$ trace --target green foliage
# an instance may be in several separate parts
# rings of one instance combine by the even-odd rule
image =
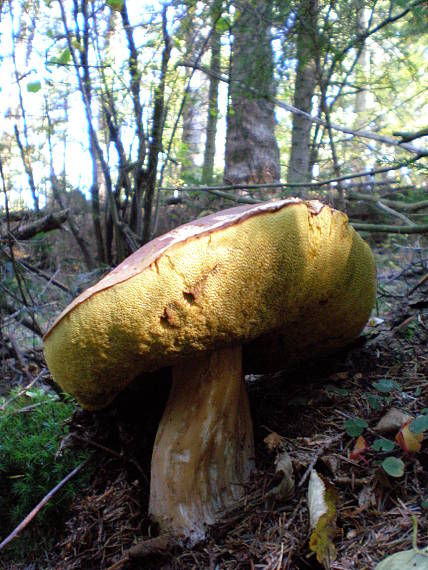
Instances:
[[[37,93],[41,88],[41,83],[40,81],[37,81],[27,84],[27,91],[33,93]]]
[[[55,56],[51,58],[49,63],[56,65],[67,65],[71,60],[71,53],[69,48],[67,47],[61,52],[59,56]]]
[[[0,414],[0,534],[3,538],[9,534],[44,496],[88,455],[68,449],[58,455],[59,444],[67,432],[66,422],[73,412],[74,405],[70,400],[60,401],[56,395],[41,389],[29,391],[8,404]],[[46,545],[46,541],[53,530],[57,530],[57,524],[73,496],[77,486],[84,481],[86,475],[79,475],[51,499],[20,537],[12,542],[5,551],[5,556],[24,557]]]
[[[232,22],[230,18],[226,16],[227,17],[222,17],[217,20],[216,25],[216,29],[217,33],[222,34],[229,30],[232,26]]]
[[[419,416],[414,419],[409,426],[410,431],[416,434],[418,434],[422,433],[426,430],[428,430],[428,413]]]
[[[368,427],[368,424],[366,420],[359,418],[351,418],[344,423],[345,431],[352,437],[358,437],[363,433],[364,429]]]
[[[387,458],[381,463],[382,467],[387,474],[391,476],[396,478],[401,477],[404,473],[404,464],[402,460],[398,458],[392,456]]]
[[[382,396],[375,394],[367,394],[366,397],[369,405],[371,409],[375,410],[379,410],[382,409],[383,405],[384,398]]]
[[[380,392],[386,394],[398,389],[400,389],[400,385],[396,382],[392,380],[388,379],[381,379],[378,381],[372,383],[373,387]]]
[[[394,442],[388,439],[382,437],[377,439],[373,442],[372,447],[375,451],[379,451],[390,452],[394,448],[395,444]]]
[[[113,10],[115,11],[119,11],[120,12],[124,3],[124,0],[107,0],[106,4]]]

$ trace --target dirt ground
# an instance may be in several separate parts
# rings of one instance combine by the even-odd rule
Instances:
[[[273,570],[323,568],[309,546],[310,534],[307,494],[310,473],[314,468],[335,491],[336,514],[332,539],[337,554],[324,566],[334,570],[373,569],[380,560],[397,551],[412,548],[413,514],[418,519],[418,541],[421,546],[428,545],[428,444],[425,440],[418,452],[406,453],[396,442],[392,452],[376,451],[372,443],[380,437],[374,427],[392,406],[414,417],[428,407],[427,308],[427,259],[416,241],[408,248],[402,239],[391,247],[376,246],[379,278],[379,292],[376,318],[366,327],[363,337],[349,350],[326,361],[285,372],[248,378],[248,390],[255,432],[257,468],[248,486],[245,500],[211,528],[205,542],[192,548],[170,544],[161,539],[156,540],[157,530],[147,515],[150,456],[157,424],[166,398],[168,381],[161,382],[159,390],[147,407],[147,394],[134,391],[122,395],[113,407],[97,415],[77,411],[72,420],[72,445],[86,447],[93,451],[97,467],[91,484],[84,495],[76,496],[64,528],[59,530],[58,544],[41,566],[59,569],[223,570],[252,569]],[[273,492],[282,475],[275,473],[275,458],[284,448],[291,457],[296,485],[293,496],[284,501]],[[354,417],[367,421],[362,433],[366,447],[361,453],[354,449],[358,437],[349,435],[345,423]],[[388,475],[380,464],[390,455],[404,462],[404,474],[398,478]],[[129,547],[145,540],[143,555],[133,559]],[[270,451],[264,440],[271,433],[276,434],[277,449]],[[384,380],[392,381],[390,390],[378,390]],[[141,414],[141,402],[145,402],[146,415]],[[381,435],[393,441],[395,433]]]

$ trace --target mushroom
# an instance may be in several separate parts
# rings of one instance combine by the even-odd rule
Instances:
[[[318,202],[291,199],[236,207],[188,223],[146,244],[72,302],[56,320],[44,338],[46,360],[56,382],[90,411],[104,407],[137,376],[143,381],[153,371],[165,366],[172,367],[172,389],[157,433],[152,459],[149,510],[162,529],[194,543],[204,537],[208,526],[243,496],[254,462],[252,424],[242,370],[242,349],[281,366],[292,359],[321,355],[345,345],[357,337],[365,324],[375,301],[376,283],[374,259],[369,247],[348,223],[346,215]]]

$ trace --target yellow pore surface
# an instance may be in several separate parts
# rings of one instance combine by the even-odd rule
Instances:
[[[45,358],[54,378],[65,391],[73,394],[85,408],[94,409],[105,406],[137,375],[176,363],[192,354],[232,344],[247,342],[273,330],[276,340],[284,333],[281,349],[294,353],[314,347],[330,349],[342,346],[357,336],[366,322],[375,301],[376,283],[374,259],[369,247],[348,224],[346,215],[325,206],[317,215],[302,201],[271,212],[258,213],[230,226],[175,244],[161,254],[157,261],[129,279],[94,294],[67,313],[48,334],[45,343]]]

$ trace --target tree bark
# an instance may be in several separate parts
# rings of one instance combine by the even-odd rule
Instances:
[[[18,240],[28,240],[35,236],[37,233],[50,231],[61,228],[62,225],[67,219],[69,211],[66,209],[55,213],[50,213],[45,216],[14,229],[11,232],[14,238]],[[7,235],[2,232],[1,238],[5,238]]]
[[[143,207],[144,209],[144,223],[142,235],[142,244],[150,241],[151,237],[153,206],[158,165],[159,155],[162,149],[162,138],[164,125],[165,95],[168,65],[172,46],[170,38],[167,30],[166,7],[165,7],[162,14],[164,48],[163,49],[159,83],[156,89],[152,123],[151,141],[149,151],[148,165]]]
[[[274,104],[272,100],[275,90],[273,74],[273,59],[271,41],[271,22],[272,0],[258,1],[243,0],[237,4],[236,21],[233,28],[234,39],[233,43],[227,124],[226,159],[224,179],[226,183],[257,183],[279,181],[280,173],[279,152],[275,134]]]
[[[198,156],[200,152],[202,139],[202,125],[201,123],[202,107],[200,77],[196,76],[192,70],[186,68],[186,74],[185,81],[188,86],[188,90],[184,102],[182,116],[182,141],[184,148],[181,154],[181,175],[185,182],[193,181],[199,178],[197,175],[197,168]],[[198,50],[199,41],[195,31],[194,8],[189,7],[186,15],[182,22],[186,49],[186,58],[194,59],[194,55]]]
[[[294,106],[310,115],[312,108],[312,101],[316,80],[316,70],[314,60],[314,35],[316,34],[317,26],[318,0],[301,0],[298,11],[297,20],[297,64],[294,95]],[[303,183],[311,180],[310,165],[310,136],[312,124],[309,118],[303,115],[293,114],[292,135],[292,140],[287,175],[287,183]]]
[[[220,40],[221,36],[215,29],[221,10],[221,3],[215,0],[212,10],[212,23],[213,29],[211,39],[211,56],[209,69],[210,73],[209,78],[209,84],[208,107],[206,131],[206,137],[202,177],[203,184],[211,184],[213,180],[214,164],[216,149],[216,141],[218,110],[218,105],[219,77],[221,70],[220,66],[221,46]]]

